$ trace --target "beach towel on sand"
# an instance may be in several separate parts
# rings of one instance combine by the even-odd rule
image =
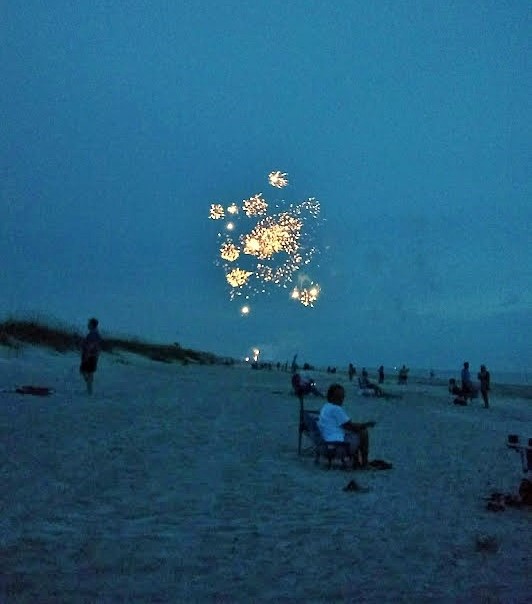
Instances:
[[[11,393],[26,394],[38,396],[48,396],[54,392],[53,388],[41,386],[26,385],[20,386],[13,389],[4,389],[0,392],[7,393]]]

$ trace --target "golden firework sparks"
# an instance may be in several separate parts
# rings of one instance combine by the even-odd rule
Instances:
[[[318,285],[313,284],[308,288],[301,288],[303,289],[294,288],[291,294],[292,298],[299,301],[302,305],[312,307],[317,300],[320,292],[320,289]]]
[[[225,260],[232,262],[236,260],[240,256],[240,252],[237,246],[230,242],[227,242],[222,245],[220,249],[220,257]]]
[[[268,206],[267,202],[263,198],[261,192],[243,201],[243,208],[245,213],[248,217],[253,216],[258,216],[263,215],[266,213]]]
[[[224,218],[225,214],[223,206],[220,204],[212,204],[210,208],[210,212],[209,217],[211,219],[216,220]]]
[[[242,201],[242,204],[230,203],[226,207],[219,204],[212,204],[210,210],[210,218],[214,220],[224,219],[223,228],[218,230],[219,246],[218,265],[223,267],[227,282],[231,288],[230,298],[265,293],[271,286],[291,288],[291,283],[297,276],[297,287],[290,289],[291,297],[305,306],[313,306],[319,295],[319,286],[313,284],[306,276],[300,277],[300,270],[311,262],[316,250],[313,244],[314,238],[314,229],[320,214],[320,203],[314,198],[309,198],[301,203],[289,205],[287,209],[275,214],[268,214],[269,206],[260,192]],[[268,175],[269,185],[280,188],[288,185],[287,172],[273,171]],[[240,268],[233,268],[235,264],[238,259]]]
[[[227,282],[233,287],[239,287],[243,286],[247,282],[249,278],[253,273],[253,272],[242,270],[244,269],[234,269],[227,273],[226,278]]]
[[[310,198],[300,204],[295,210],[296,214],[300,215],[301,214],[307,212],[311,217],[315,219],[319,216],[320,210],[320,203],[314,198]]]
[[[288,185],[287,173],[283,173],[279,171],[272,171],[268,176],[269,184],[274,187],[282,188]]]
[[[241,237],[242,249],[245,254],[252,255],[262,260],[271,258],[275,253],[284,252],[290,255],[297,252],[302,224],[301,220],[294,217],[287,213],[265,218],[254,227],[250,233]]]
[[[278,267],[274,268],[266,265],[260,264],[257,265],[256,270],[257,277],[265,283],[272,283],[276,285],[282,285],[291,279],[294,273],[295,273],[300,269],[300,265],[295,262],[288,260]]]

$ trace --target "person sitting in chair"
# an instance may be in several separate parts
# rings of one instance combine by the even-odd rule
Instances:
[[[383,396],[383,392],[381,388],[376,384],[372,383],[369,379],[367,369],[363,368],[361,373],[361,377],[359,379],[359,385],[362,390],[373,390],[376,396]]]
[[[311,375],[305,371],[300,373],[295,373],[292,375],[291,382],[295,393],[298,398],[302,399],[305,395],[313,393],[316,396],[323,397],[323,394],[316,388],[316,383]]]
[[[349,444],[350,453],[353,457],[353,466],[356,467],[360,466],[364,467],[368,465],[369,441],[368,428],[376,426],[376,422],[372,421],[361,423],[356,423],[352,421],[342,407],[345,397],[345,390],[342,385],[335,383],[330,386],[327,393],[327,401],[320,411],[318,425],[323,439],[327,442],[345,442]]]

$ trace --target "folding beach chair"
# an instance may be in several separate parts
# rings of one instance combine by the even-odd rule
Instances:
[[[339,459],[344,466],[346,459],[352,458],[350,450],[349,444],[342,441],[334,442],[328,442],[323,440],[318,424],[319,414],[319,410],[305,410],[303,397],[300,397],[300,401],[298,454],[301,454],[302,438],[303,434],[312,442],[308,450],[314,454],[315,458],[315,463],[318,464],[322,456],[326,458],[328,462],[328,469],[332,468],[332,462],[334,458]]]
[[[359,389],[358,391],[359,395],[366,396],[374,397],[377,394],[375,390],[366,386],[360,377],[358,379],[358,383]]]
[[[532,469],[532,438],[525,439],[515,434],[510,434],[507,438],[507,446],[512,449],[520,453],[523,473],[528,474]]]

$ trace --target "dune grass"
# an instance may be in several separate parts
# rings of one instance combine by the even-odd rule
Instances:
[[[47,347],[62,353],[73,350],[78,350],[84,336],[73,328],[55,322],[32,318],[8,318],[0,323],[0,345],[16,348],[24,344],[30,344]],[[103,338],[102,348],[106,352],[128,351],[161,362],[193,362],[213,364],[222,361],[216,354],[181,347],[179,344],[159,344],[145,341],[138,338],[123,338],[110,336]]]

